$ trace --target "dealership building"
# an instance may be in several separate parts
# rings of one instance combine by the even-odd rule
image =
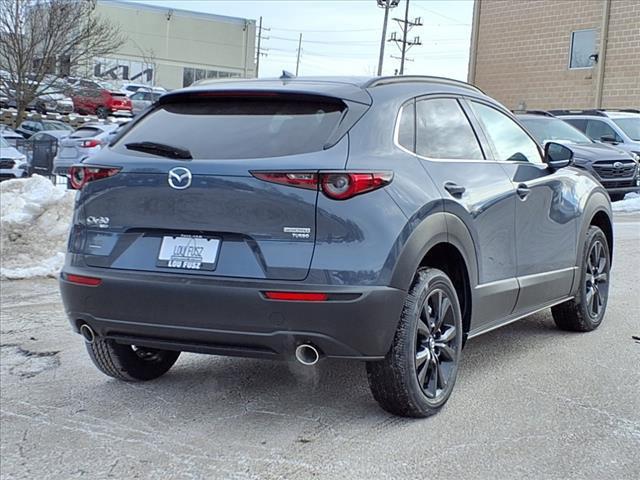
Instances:
[[[593,108],[640,108],[640,0],[531,0],[527,1],[475,0],[468,80],[512,109]]]
[[[168,89],[181,88],[201,79],[234,77],[249,78],[255,76],[255,49],[256,27],[255,20],[223,16],[114,0],[99,0],[95,13],[119,26],[126,40],[123,46],[106,58],[96,58],[90,75],[112,82],[124,81],[162,86]]]

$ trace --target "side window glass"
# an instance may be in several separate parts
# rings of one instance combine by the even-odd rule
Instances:
[[[525,132],[519,125],[506,115],[494,108],[475,102],[469,102],[473,110],[484,126],[485,133],[491,142],[495,150],[496,156],[496,160],[507,161],[527,161],[540,164],[542,160],[537,144]]]
[[[449,98],[433,99],[421,100],[416,103],[416,153],[423,156],[436,159],[451,159],[482,160],[484,157],[474,132],[466,116],[457,100]]]
[[[581,119],[567,119],[565,120],[564,118],[560,117],[562,119],[566,122],[573,126],[581,131],[586,134],[587,126],[587,120]]]
[[[606,123],[600,120],[589,120],[587,124],[587,130],[586,135],[595,140],[600,141],[604,137],[609,137],[615,139],[616,142],[621,142],[622,140],[612,127]]]
[[[398,144],[411,152],[415,152],[415,103],[411,102],[403,107],[400,114],[400,121],[398,127]]]

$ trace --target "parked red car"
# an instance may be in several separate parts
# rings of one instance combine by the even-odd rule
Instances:
[[[94,89],[87,88],[77,90],[72,96],[73,101],[76,112],[83,114],[95,114],[100,118],[105,118],[110,115],[131,116],[132,106],[130,99],[124,93],[116,92],[105,89]]]

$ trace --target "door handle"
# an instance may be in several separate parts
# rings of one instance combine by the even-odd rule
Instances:
[[[452,196],[457,197],[461,196],[465,191],[465,187],[458,185],[453,182],[445,182],[444,187]]]
[[[519,197],[523,200],[530,194],[531,190],[526,184],[519,184],[517,187],[516,191]]]

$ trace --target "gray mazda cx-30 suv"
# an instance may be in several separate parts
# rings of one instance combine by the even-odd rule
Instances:
[[[181,351],[278,359],[294,358],[310,366],[323,357],[365,360],[373,396],[386,410],[400,415],[421,417],[435,413],[448,400],[456,379],[464,341],[550,306],[560,329],[590,331],[600,325],[607,305],[612,247],[611,206],[606,191],[587,172],[571,167],[572,151],[558,143],[547,143],[544,152],[505,108],[469,84],[435,77],[349,78],[292,78],[285,75],[280,79],[206,83],[164,95],[156,106],[128,125],[105,149],[71,170],[72,184],[79,190],[65,264],[60,281],[63,300],[73,328],[84,335],[90,358],[103,373],[127,381],[150,380],[168,372]]]

